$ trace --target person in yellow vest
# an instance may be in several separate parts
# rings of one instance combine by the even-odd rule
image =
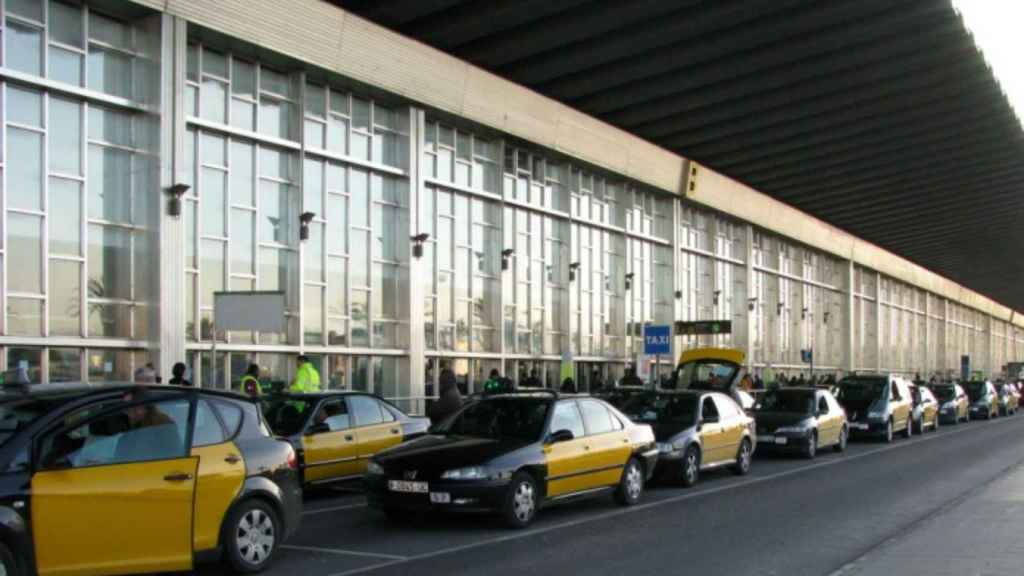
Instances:
[[[299,393],[311,393],[320,391],[320,379],[319,374],[306,355],[299,355],[297,359],[297,371],[289,389],[290,392]]]
[[[245,374],[240,381],[240,387],[245,394],[251,397],[260,397],[262,394],[261,386],[258,378],[259,376],[259,366],[256,363],[250,364]]]

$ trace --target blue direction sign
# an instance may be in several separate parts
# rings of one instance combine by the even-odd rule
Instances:
[[[650,325],[645,327],[644,334],[644,353],[647,355],[662,355],[671,353],[671,342],[672,326],[668,325]]]

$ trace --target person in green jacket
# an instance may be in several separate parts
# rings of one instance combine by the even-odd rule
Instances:
[[[261,385],[258,378],[260,369],[258,365],[254,363],[249,365],[247,372],[240,380],[240,387],[245,394],[251,397],[260,397],[262,394]]]
[[[299,355],[297,359],[298,367],[294,378],[289,389],[290,392],[301,393],[308,393],[319,392],[320,388],[320,376],[316,369],[305,355]]]

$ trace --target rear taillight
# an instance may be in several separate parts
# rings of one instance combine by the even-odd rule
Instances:
[[[287,463],[289,468],[293,470],[298,470],[298,461],[296,453],[294,449],[290,445],[288,448]]]

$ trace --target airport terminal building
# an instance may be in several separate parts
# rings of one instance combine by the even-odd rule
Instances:
[[[271,380],[290,380],[298,352],[318,364],[325,387],[368,390],[411,406],[433,392],[442,364],[474,391],[494,368],[517,380],[533,369],[551,387],[569,358],[583,387],[618,377],[643,351],[642,327],[692,320],[731,321],[730,334],[673,337],[673,354],[695,345],[726,345],[744,350],[751,366],[807,373],[801,352],[812,349],[816,371],[881,370],[908,374],[959,373],[964,355],[974,369],[993,375],[1024,355],[1024,319],[1005,306],[700,165],[462,61],[319,0],[1,0],[0,215],[0,364],[37,382],[130,380],[135,370],[152,361],[166,381],[173,363],[184,360],[201,387],[233,387],[251,361]],[[214,331],[214,292],[274,291],[286,295],[282,332]]]

